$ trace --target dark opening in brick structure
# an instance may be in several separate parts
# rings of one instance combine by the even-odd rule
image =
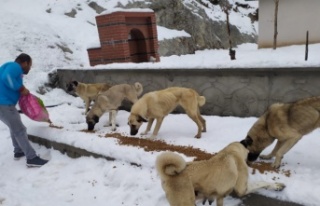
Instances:
[[[91,67],[100,64],[104,64],[120,62],[133,62],[137,63],[150,61],[157,62],[159,61],[158,46],[157,31],[155,14],[152,10],[144,11],[143,10],[134,12],[129,10],[127,11],[123,10],[97,16],[96,19],[100,42],[100,47],[87,49]]]

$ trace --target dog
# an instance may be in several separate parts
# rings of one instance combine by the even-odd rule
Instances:
[[[161,182],[162,187],[165,191],[166,197],[171,206],[195,206],[195,192],[191,181],[189,176],[185,170],[187,164],[182,157],[172,152],[166,152],[157,157],[156,164],[156,168],[159,175],[162,181]]]
[[[121,105],[122,101],[126,98],[128,100],[133,103],[137,102],[138,98],[143,92],[143,87],[141,83],[137,82],[132,85],[128,84],[121,84],[112,86],[109,90],[103,92],[98,95],[94,104],[92,108],[88,113],[86,117],[86,122],[88,126],[88,130],[91,131],[94,129],[95,124],[99,122],[99,118],[107,111],[111,112],[111,127],[112,131],[116,131],[116,114],[118,109]]]
[[[248,158],[249,161],[255,161],[259,156],[263,159],[270,159],[275,156],[275,159],[271,166],[278,169],[281,165],[281,161],[284,155],[305,135],[311,132],[320,126],[320,97],[311,97],[303,99],[290,103],[273,103],[258,120],[254,124],[247,133],[247,137],[242,141],[247,147],[250,152]],[[259,155],[263,150],[274,142],[274,140],[277,140],[276,145],[270,154],[266,155]]]
[[[217,200],[217,206],[223,206],[223,198],[228,195],[233,191],[240,197],[263,188],[279,191],[284,189],[285,185],[281,183],[270,183],[265,181],[248,183],[249,172],[246,161],[249,152],[241,142],[232,142],[215,155],[208,160],[196,161],[187,163],[184,159],[177,154],[172,152],[165,152],[159,155],[156,160],[156,169],[160,177],[162,183],[162,187],[165,192],[167,199],[171,206],[187,205],[194,206],[195,202],[195,193],[205,198],[203,202],[204,204],[208,199],[210,206],[215,199]]]
[[[100,83],[88,84],[77,81],[72,81],[66,85],[66,89],[68,93],[73,92],[79,96],[80,98],[84,100],[85,104],[85,114],[87,114],[88,113],[91,102],[95,100],[98,94],[101,92],[107,91],[111,86],[111,84],[105,83]]]
[[[180,104],[186,113],[197,125],[198,131],[195,138],[201,138],[201,132],[206,132],[206,122],[204,118],[200,115],[200,111],[199,107],[203,106],[206,100],[204,96],[200,96],[195,90],[189,88],[179,87],[169,87],[169,88],[162,90],[150,92],[144,95],[132,106],[130,116],[129,114],[128,123],[130,127],[130,135],[136,135],[139,129],[143,122],[148,122],[146,130],[141,134],[146,135],[150,130],[154,120],[156,119],[156,125],[152,135],[150,138],[155,138],[157,135],[163,120],[165,116],[166,116],[171,112]]]

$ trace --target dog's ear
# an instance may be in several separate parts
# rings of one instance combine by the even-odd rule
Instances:
[[[96,123],[100,122],[99,121],[99,118],[96,114],[95,116],[94,114],[93,119],[95,122]]]
[[[78,86],[78,81],[73,81],[72,83],[76,86]]]
[[[139,123],[144,122],[148,122],[148,121],[139,115],[138,114],[138,119],[137,120]]]
[[[246,148],[248,148],[248,146],[251,146],[253,142],[252,138],[249,136],[248,136],[243,140],[239,142]]]

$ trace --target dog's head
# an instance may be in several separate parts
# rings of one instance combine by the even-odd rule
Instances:
[[[253,145],[253,141],[251,137],[249,136],[248,136],[243,140],[239,142],[243,145],[243,146],[249,150],[248,156],[247,159],[249,161],[253,161],[257,160],[257,159],[259,156],[261,152],[255,151]]]
[[[129,118],[128,119],[128,124],[130,127],[130,135],[135,135],[138,133],[140,126],[144,123],[142,122],[146,122],[148,121],[139,115],[135,114],[130,114]]]
[[[249,150],[248,159],[250,161],[256,161],[262,151],[267,147],[273,143],[274,139],[274,138],[269,135],[264,135],[260,136],[252,135],[249,134],[245,139],[240,142],[242,144]]]
[[[272,144],[275,139],[275,138],[270,135],[269,131],[269,127],[267,123],[268,115],[268,113],[266,113],[260,117],[249,130],[245,139],[240,142],[249,150],[248,159],[250,161],[256,161],[262,151],[267,147]]]
[[[66,84],[66,88],[67,92],[74,92],[76,88],[78,85],[78,81],[72,81]]]
[[[86,122],[88,126],[88,130],[91,131],[94,129],[95,124],[99,122],[99,117],[96,115],[87,115],[86,120]]]

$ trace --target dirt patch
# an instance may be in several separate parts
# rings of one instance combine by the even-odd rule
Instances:
[[[127,136],[123,134],[117,133],[108,133],[103,137],[110,138],[114,138],[118,139],[119,144],[122,145],[132,146],[142,148],[147,152],[158,151],[171,151],[181,153],[189,157],[195,157],[195,160],[203,160],[210,159],[215,154],[208,153],[198,148],[195,148],[191,146],[182,146],[169,144],[163,141],[159,140],[155,140],[145,139]],[[255,163],[250,163],[249,167],[253,168],[252,174],[255,174],[258,170],[261,174],[268,172],[282,174],[286,175],[289,178],[291,174],[291,170],[286,170],[274,169],[271,165],[271,163],[263,162],[253,162]]]
[[[164,141],[155,139],[156,140],[126,136],[125,134],[117,133],[108,133],[103,136],[100,135],[100,137],[110,138],[114,138],[118,139],[118,143],[121,145],[132,146],[142,148],[147,152],[160,151],[171,151],[181,153],[189,157],[194,157],[196,161],[209,159],[215,155],[215,153],[209,153],[202,150],[198,148],[195,148],[191,146],[185,146],[175,145],[169,144]],[[269,172],[272,173],[284,174],[285,176],[290,177],[291,175],[291,171],[282,169],[274,169],[271,165],[271,163],[265,162],[254,162],[247,165],[252,168],[252,174],[254,175],[257,171],[262,174]],[[53,123],[50,123],[49,127],[53,128],[62,129],[63,127],[53,125]],[[95,130],[91,131],[84,129],[80,132],[91,133],[95,133]],[[284,162],[281,166],[285,166]],[[276,179],[276,177],[273,178]]]
[[[257,170],[258,171],[263,174],[263,173],[270,172],[280,173],[286,175],[284,176],[290,177],[291,175],[291,171],[289,170],[279,169],[275,169],[273,168],[271,163],[263,162],[255,162],[253,163],[249,163],[249,167],[253,168],[252,173],[253,174],[255,174]],[[280,166],[284,166],[286,164],[284,163]],[[274,178],[275,180],[275,177]]]
[[[112,134],[107,134],[104,136],[108,138],[110,137],[117,138],[120,145],[122,145],[133,146],[142,148],[146,151],[148,152],[157,151],[171,151],[180,153],[184,154],[189,157],[195,157],[195,160],[203,160],[211,158],[214,154],[209,153],[205,152],[200,149],[196,148],[194,148],[191,146],[181,146],[169,144],[163,141],[159,140],[155,140],[145,139],[133,137],[125,136],[119,133],[110,133]]]

